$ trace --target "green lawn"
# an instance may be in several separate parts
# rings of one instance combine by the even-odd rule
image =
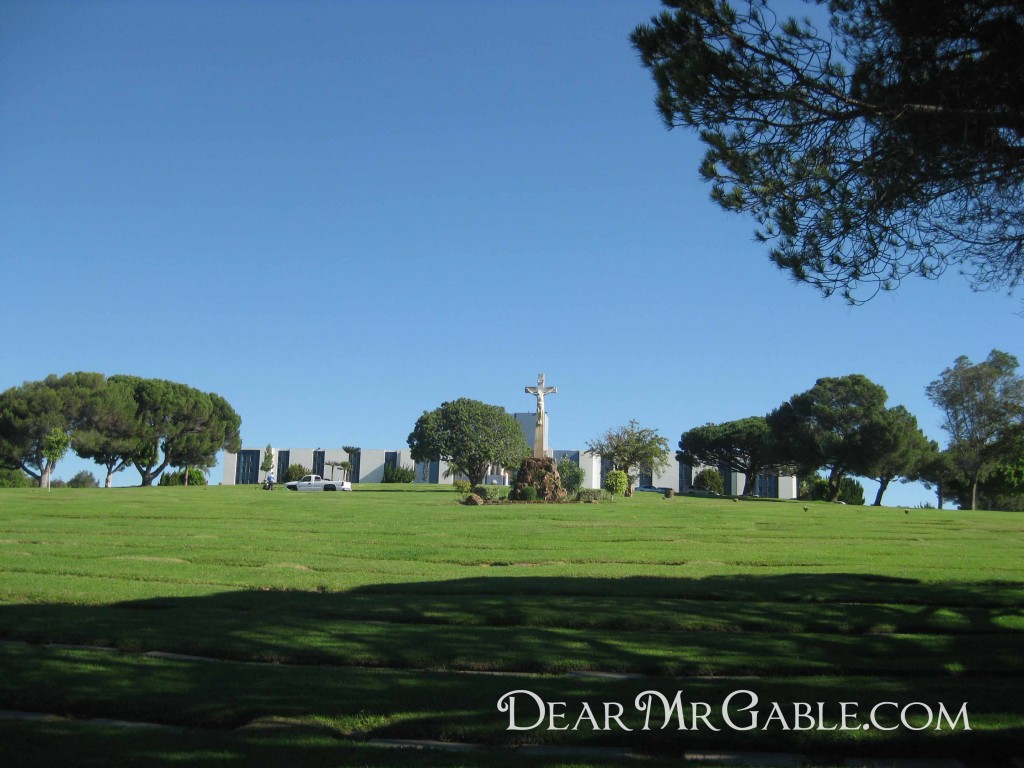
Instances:
[[[451,489],[363,485],[353,494],[264,493],[252,487],[0,491],[0,640],[0,710],[57,714],[72,720],[0,721],[0,764],[64,764],[72,748],[80,764],[337,765],[618,765],[616,756],[563,756],[506,750],[517,745],[624,748],[654,756],[645,765],[674,764],[685,751],[779,751],[813,755],[821,764],[852,755],[960,757],[967,764],[988,765],[1024,753],[1024,515],[855,507],[837,505],[658,497],[651,493],[598,505],[459,506]],[[945,704],[952,712],[967,702],[972,730],[729,730],[721,720],[720,703],[738,688],[756,692],[766,719],[771,702],[824,702],[837,720],[839,701],[858,702],[861,714],[879,702]],[[512,731],[496,704],[503,693],[524,689],[566,705],[570,726],[584,701],[598,711],[604,701],[626,704],[622,728]],[[632,702],[647,689],[711,704],[714,711],[699,729],[647,729]],[[485,745],[472,752],[399,751],[374,745],[378,739],[428,739]],[[81,721],[95,718],[165,724],[182,730],[136,731]]]

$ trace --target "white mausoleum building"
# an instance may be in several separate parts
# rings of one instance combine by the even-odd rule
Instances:
[[[351,456],[342,449],[308,448],[273,448],[275,474],[278,482],[282,482],[289,465],[299,464],[326,478],[348,479],[355,483],[379,483],[383,481],[385,467],[411,467],[415,469],[415,483],[451,484],[459,477],[448,474],[447,462],[418,463],[413,461],[409,447],[394,450],[380,449],[363,449]],[[261,469],[265,448],[244,448],[236,454],[225,453],[222,485],[262,483],[266,475]],[[674,452],[670,452],[668,467],[654,475],[641,473],[638,484],[667,488],[680,492],[691,488],[693,476],[703,467],[691,467],[676,461]],[[608,467],[601,457],[584,450],[550,449],[544,446],[544,453],[559,460],[566,458],[584,469],[584,488],[600,488]],[[767,498],[794,499],[797,495],[797,479],[792,476],[763,476],[757,478],[756,495]],[[529,446],[534,449],[536,429],[536,412],[514,413]],[[745,477],[721,467],[726,495],[740,495],[744,492]],[[496,467],[496,473],[487,476],[487,483],[510,484],[517,467],[503,473]],[[352,470],[347,478],[343,477],[345,471],[333,465],[345,461],[352,462]],[[544,413],[545,435],[548,413]]]

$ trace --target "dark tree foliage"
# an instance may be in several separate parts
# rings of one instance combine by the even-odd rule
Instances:
[[[43,486],[62,452],[68,445],[84,458],[92,458],[107,469],[107,486],[113,474],[131,464],[139,470],[143,485],[150,485],[167,466],[205,468],[213,464],[218,450],[239,450],[240,419],[223,397],[172,382],[128,376],[105,377],[98,373],[74,373],[25,384],[0,393],[0,465],[24,470]]]
[[[881,438],[884,432],[885,403],[887,396],[885,389],[859,374],[835,378],[822,378],[807,392],[795,395],[767,416],[767,420],[787,459],[805,472],[821,468],[828,470],[828,501],[838,501],[843,478],[849,475],[867,476],[880,454]]]
[[[677,460],[691,466],[726,466],[731,470],[745,476],[744,496],[753,496],[756,489],[756,478],[763,474],[784,474],[791,468],[780,457],[778,444],[764,417],[750,417],[744,419],[718,424],[708,424],[689,430],[682,434],[676,456]]]
[[[830,9],[830,32],[819,30],[809,20],[779,19],[765,0],[730,5],[726,0],[663,0],[671,8],[635,30],[631,39],[657,84],[657,106],[668,127],[687,126],[697,129],[707,150],[699,171],[712,185],[712,198],[726,210],[751,213],[759,224],[755,237],[770,244],[770,257],[779,267],[828,295],[838,291],[851,302],[896,287],[906,275],[936,276],[956,264],[976,287],[1017,287],[1024,274],[1024,0],[816,0]]]
[[[32,478],[21,469],[12,469],[0,467],[0,488],[27,488],[32,486],[33,482]]]
[[[913,479],[930,459],[935,449],[935,444],[926,437],[919,427],[915,416],[900,405],[887,410],[882,417],[876,444],[876,455],[867,471],[867,475],[880,483],[873,505],[880,506],[885,492],[892,481],[898,478]]]
[[[93,460],[106,469],[104,487],[111,487],[114,474],[130,466],[139,446],[138,434],[139,430],[133,389],[126,381],[108,380],[105,385],[89,403],[88,412],[73,436],[72,448],[79,457]]]
[[[719,495],[724,494],[724,480],[721,473],[718,469],[709,467],[699,471],[693,480],[692,487],[696,489],[710,491]]]
[[[41,486],[46,486],[56,463],[52,456],[48,457],[48,439],[56,432],[71,436],[83,424],[90,410],[90,403],[104,386],[103,374],[76,372],[61,376],[51,375],[41,381],[28,382],[0,393],[0,466],[23,470]]]
[[[223,398],[213,393],[205,393],[180,383],[157,379],[146,379],[130,376],[112,376],[109,381],[122,383],[131,388],[136,407],[135,424],[135,445],[130,458],[141,477],[143,486],[149,486],[169,466],[187,469],[191,467],[205,468],[213,464],[217,452],[223,449],[237,451],[240,447],[240,418]]]
[[[973,498],[978,509],[1024,512],[1024,457],[1017,460],[996,464],[978,484],[975,491],[971,479],[961,473],[955,473],[947,482],[944,488],[947,499],[951,500],[962,509],[969,509]]]
[[[82,470],[77,473],[67,482],[67,486],[71,488],[98,488],[98,482],[95,476],[86,470]]]
[[[828,479],[817,476],[808,483],[807,494],[800,497],[815,501],[829,501],[840,502],[847,505],[865,505],[864,487],[853,477],[845,477],[841,480],[838,496],[831,500]]]

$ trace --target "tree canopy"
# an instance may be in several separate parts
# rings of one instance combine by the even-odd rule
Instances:
[[[240,418],[223,397],[174,382],[130,376],[105,377],[98,373],[75,373],[24,384],[0,393],[0,465],[24,470],[43,486],[63,452],[57,449],[66,441],[79,456],[93,459],[107,469],[106,486],[110,486],[112,475],[132,464],[139,470],[143,485],[150,485],[167,466],[205,468],[213,464],[219,450],[239,450]]]
[[[649,469],[653,474],[668,466],[670,449],[668,440],[658,434],[656,430],[649,428],[642,428],[636,420],[630,420],[629,424],[608,430],[601,436],[587,443],[589,451],[610,461],[612,469],[626,472],[628,479],[627,495],[631,495],[633,487],[638,479],[640,470]]]
[[[937,447],[934,442],[929,440],[920,429],[915,416],[900,404],[885,411],[882,416],[876,440],[876,450],[865,474],[880,483],[873,505],[880,506],[885,492],[892,481],[897,478],[914,479],[931,459]]]
[[[731,470],[745,476],[744,495],[751,496],[755,493],[757,476],[765,474],[782,474],[790,470],[788,465],[781,459],[777,442],[764,417],[750,417],[744,419],[718,424],[710,423],[684,432],[679,442],[679,450],[676,455],[677,460],[692,466],[705,465],[713,467],[726,466]]]
[[[757,222],[756,238],[770,245],[769,257],[796,280],[809,283],[828,295],[838,291],[851,301],[897,286],[906,275],[936,276],[954,264],[978,287],[1017,287],[1024,278],[1024,81],[1020,53],[1024,46],[1024,1],[1013,0],[830,0],[830,31],[821,31],[808,20],[780,19],[765,0],[752,0],[736,10],[727,0],[663,0],[671,8],[635,30],[631,39],[658,88],[656,104],[667,125],[695,127],[707,149],[699,172],[712,186],[712,199],[726,210],[751,214]]]
[[[814,387],[803,393],[795,395],[768,415],[767,421],[779,442],[783,454],[805,472],[821,468],[828,469],[829,502],[838,500],[843,477],[851,474],[867,476],[880,451],[879,439],[882,432],[887,395],[885,389],[859,373],[842,377],[829,377],[818,379]]]
[[[136,406],[135,425],[135,445],[130,458],[141,477],[143,486],[149,486],[169,465],[187,470],[192,467],[204,468],[214,463],[217,452],[223,449],[237,451],[240,447],[240,418],[223,398],[213,393],[206,393],[184,384],[158,379],[147,379],[130,376],[112,376],[109,381],[123,383],[131,389]]]
[[[28,382],[0,393],[0,466],[23,470],[41,486],[48,486],[51,474],[63,452],[48,449],[55,448],[55,433],[71,436],[82,424],[89,412],[89,405],[104,384],[104,376],[98,373],[75,372],[61,376],[51,375],[41,381]]]
[[[1018,363],[1016,356],[993,349],[985,361],[973,365],[967,356],[960,357],[926,388],[927,395],[944,414],[943,428],[949,436],[948,452],[956,468],[964,474],[970,489],[970,509],[977,509],[978,483],[1002,461],[1017,455],[1024,431],[1024,378],[1016,374]]]
[[[408,438],[412,459],[418,462],[445,460],[455,472],[465,474],[474,486],[483,482],[491,466],[516,467],[529,452],[529,447],[515,418],[503,408],[467,398],[462,398],[444,403],[437,409],[424,412],[418,420]]]

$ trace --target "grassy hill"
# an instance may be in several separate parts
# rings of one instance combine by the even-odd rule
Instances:
[[[0,719],[0,764],[618,765],[617,749],[652,755],[652,766],[684,754],[728,750],[812,754],[820,763],[851,755],[958,757],[983,766],[1024,752],[1024,516],[1009,514],[661,497],[652,493],[600,504],[459,506],[454,491],[437,487],[363,486],[351,494],[266,493],[252,487],[0,491],[0,710],[59,715],[62,719]],[[529,690],[545,701],[565,702],[566,718],[511,731],[497,701],[508,691]],[[634,705],[645,690],[709,705],[709,716],[690,706],[680,729]],[[721,704],[732,691],[752,691],[759,699],[757,728],[734,730],[722,719]],[[797,704],[822,702],[828,725],[841,721],[840,702],[858,702],[849,730],[795,729]],[[971,728],[913,731],[929,719],[923,705],[955,712],[967,702]],[[479,745],[474,751],[395,750],[381,740],[432,740]],[[621,719],[602,726],[604,702],[624,705]],[[567,755],[536,747],[585,747],[611,750]],[[171,728],[130,729],[96,720],[116,720]],[[538,718],[519,696],[519,725]],[[752,713],[734,713],[734,725],[749,724]]]

